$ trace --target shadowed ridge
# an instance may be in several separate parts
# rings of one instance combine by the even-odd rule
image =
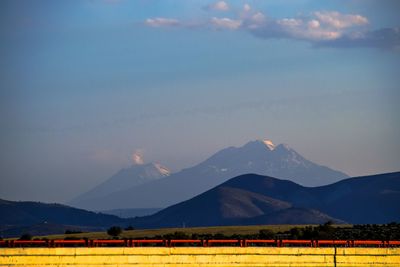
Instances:
[[[139,227],[179,227],[183,225],[190,226],[235,225],[258,224],[270,224],[277,223],[282,224],[301,223],[308,224],[323,223],[329,220],[339,223],[386,223],[400,220],[400,192],[400,172],[362,177],[351,178],[327,186],[317,187],[304,187],[293,182],[260,175],[250,174],[242,175],[231,179],[226,182],[191,199],[169,207],[151,216],[143,217],[132,222]]]
[[[336,217],[342,218],[351,223],[387,223],[400,220],[400,193],[400,172],[395,172],[391,173],[381,174],[367,176],[350,178],[327,186],[318,187],[313,190],[313,194],[320,200],[320,205],[323,210]]]
[[[21,201],[12,201],[0,200],[0,231],[2,235],[7,236],[11,234],[18,236],[23,233],[22,231],[28,232],[35,231],[36,234],[60,233],[64,229],[74,227],[77,229],[98,229],[96,230],[104,229],[113,225],[125,225],[127,221],[116,216],[102,214],[74,208],[60,204],[48,204],[39,202]]]
[[[278,212],[286,210],[294,207],[294,205],[285,199],[305,197],[310,198],[312,197],[306,194],[308,189],[290,181],[252,174],[248,174],[233,178],[226,182],[191,199],[169,207],[151,216],[141,217],[132,222],[137,226],[154,228],[161,227],[202,226],[232,225],[245,223],[246,224],[267,223],[277,216]],[[302,213],[306,217],[297,219],[311,223],[317,223],[327,218],[335,221],[335,219],[320,212],[310,212],[305,208],[300,211],[290,213],[300,217]],[[289,217],[281,222],[295,220],[286,215],[289,211],[280,217]]]

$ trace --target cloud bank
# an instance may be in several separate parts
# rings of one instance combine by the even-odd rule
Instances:
[[[400,49],[400,27],[378,29],[372,30],[368,18],[360,14],[346,14],[335,11],[317,11],[307,15],[283,18],[273,18],[266,15],[262,12],[245,3],[242,7],[234,9],[228,5],[226,1],[219,1],[207,6],[206,10],[214,10],[223,11],[234,10],[232,17],[218,17],[214,16],[201,22],[197,25],[172,18],[150,18],[145,21],[146,25],[152,27],[166,27],[177,26],[191,28],[195,28],[192,26],[202,27],[210,29],[235,31],[239,30],[248,32],[257,38],[268,39],[289,39],[309,42],[316,47],[334,47],[341,48],[366,47],[395,50]]]
[[[274,20],[270,19],[264,23],[258,24],[253,21],[252,26],[247,28],[254,36],[265,39],[278,38],[292,39],[306,41],[317,47],[331,47],[344,48],[367,47],[383,49],[396,50],[400,48],[400,27],[390,28],[386,28],[374,30],[369,29],[369,22],[366,17],[356,14],[342,14],[335,11],[329,12],[316,12],[311,16],[304,18],[287,18]]]
[[[221,29],[227,29],[234,30],[238,29],[242,25],[242,21],[240,20],[236,20],[228,18],[218,18],[214,17],[210,20],[210,24],[216,28]]]
[[[230,8],[230,7],[227,2],[223,1],[220,1],[213,3],[206,6],[205,7],[204,9],[207,10],[224,11],[228,11]]]
[[[179,26],[180,24],[180,23],[177,19],[163,18],[157,17],[159,18],[152,18],[146,19],[145,23],[147,26],[156,27],[162,27]]]

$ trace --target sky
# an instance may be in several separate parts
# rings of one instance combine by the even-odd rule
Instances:
[[[215,1],[185,0],[2,0],[0,7],[0,198],[12,200],[30,200],[50,202],[65,202],[105,180],[122,168],[130,167],[138,151],[144,158],[144,162],[158,162],[175,171],[195,165],[225,147],[242,145],[251,140],[268,138],[277,144],[286,143],[308,159],[355,176],[400,171],[400,109],[398,103],[400,99],[400,3],[396,0],[237,0]]]

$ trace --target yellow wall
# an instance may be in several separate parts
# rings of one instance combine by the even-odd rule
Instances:
[[[400,267],[400,248],[336,248],[281,248],[227,247],[183,248],[137,248],[4,248],[0,249],[0,266],[57,266],[61,267],[88,266],[92,267],[117,266],[121,267],[134,266],[178,266],[182,267],[191,266],[268,266],[281,267],[285,266],[296,267],[306,267],[334,266],[338,267],[375,266],[387,266]]]

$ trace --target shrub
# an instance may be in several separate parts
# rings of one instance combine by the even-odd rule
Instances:
[[[19,239],[20,240],[32,240],[32,235],[28,233],[25,233],[21,235]]]
[[[273,231],[268,229],[263,229],[259,231],[259,238],[262,239],[274,239],[275,237],[275,235]]]
[[[190,236],[183,232],[177,231],[176,232],[163,235],[163,238],[166,239],[189,239],[190,237]]]
[[[119,236],[122,232],[122,228],[118,226],[113,226],[111,227],[107,230],[107,234],[111,236],[115,237]]]

